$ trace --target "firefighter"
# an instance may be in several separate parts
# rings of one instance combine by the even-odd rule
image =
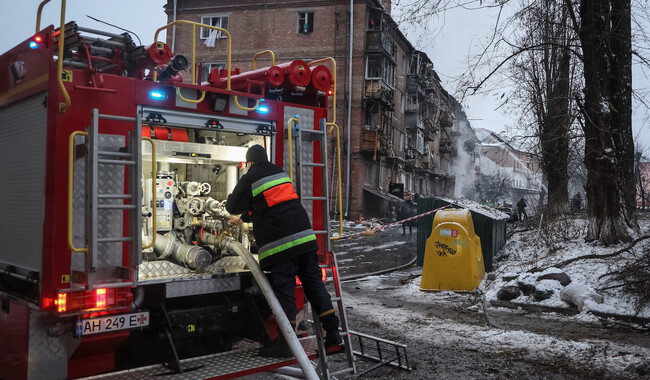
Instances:
[[[266,150],[261,145],[254,145],[249,148],[246,154],[246,159],[249,170],[240,180],[228,197],[225,208],[230,214],[241,214],[241,217],[231,216],[230,222],[236,224],[252,221],[258,249],[259,260],[261,269],[271,272],[270,281],[281,305],[291,324],[295,329],[296,303],[294,292],[296,274],[300,280],[307,298],[318,315],[326,333],[325,342],[326,347],[338,346],[343,342],[339,332],[339,321],[334,311],[330,297],[321,279],[321,272],[317,259],[318,244],[308,216],[298,197],[288,176],[282,169],[268,161]],[[259,355],[269,357],[286,357],[292,355],[285,340],[281,337],[270,345],[260,348]]]

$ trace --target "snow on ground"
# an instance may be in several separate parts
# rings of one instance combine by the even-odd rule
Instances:
[[[358,282],[354,296],[346,298],[346,307],[352,308],[355,313],[377,323],[383,331],[392,331],[407,343],[418,341],[430,342],[436,347],[457,347],[484,352],[510,352],[532,361],[552,361],[560,357],[584,368],[606,369],[608,373],[633,375],[635,367],[650,368],[650,344],[634,342],[624,339],[610,339],[609,333],[586,335],[545,331],[543,327],[535,329],[499,328],[497,323],[488,319],[492,325],[480,322],[491,311],[501,312],[503,320],[519,319],[543,325],[545,320],[569,332],[571,323],[582,328],[604,329],[603,318],[596,316],[593,312],[650,318],[650,305],[636,314],[633,300],[623,294],[617,289],[604,289],[613,285],[607,274],[617,270],[625,260],[650,248],[650,240],[643,241],[627,252],[608,259],[581,259],[558,269],[562,261],[589,254],[604,255],[623,249],[627,244],[607,247],[585,242],[586,220],[570,217],[549,227],[525,229],[518,225],[521,230],[510,237],[502,250],[495,258],[495,271],[491,277],[486,276],[476,292],[470,294],[447,291],[435,292],[420,291],[420,277],[394,281],[397,273],[370,277]],[[602,303],[588,302],[580,313],[560,298],[561,285],[556,280],[537,280],[543,274],[566,272],[573,284],[582,284],[594,290],[604,298]],[[511,301],[515,309],[494,307],[491,302],[497,300],[496,293],[504,286],[518,281],[533,284],[539,289],[552,290],[554,295],[543,301],[537,301],[531,296],[521,296]],[[392,299],[409,304],[403,307],[381,303],[377,292],[390,295]],[[525,311],[527,305],[539,305],[558,312],[538,312],[532,319],[530,312]],[[471,303],[463,313],[466,318],[454,318],[458,306]],[[650,219],[640,220],[642,234],[650,232]],[[643,330],[631,330],[632,341],[638,333],[640,339],[646,339],[647,333]],[[443,308],[450,309],[449,318],[426,310],[438,310]],[[561,311],[571,309],[575,315],[567,315]],[[475,322],[468,323],[467,312]],[[413,308],[414,303],[422,308]]]
[[[545,273],[556,272],[564,272],[570,277],[573,283],[583,284],[595,290],[604,297],[603,303],[589,303],[588,308],[594,311],[622,315],[650,318],[650,304],[636,315],[633,301],[616,289],[604,289],[616,285],[610,281],[609,274],[621,268],[622,263],[650,246],[650,241],[647,240],[638,244],[631,250],[611,258],[578,260],[560,269],[553,267],[566,260],[586,255],[601,255],[610,254],[627,246],[627,242],[616,246],[604,247],[594,243],[585,243],[584,238],[586,231],[586,220],[582,218],[569,218],[558,222],[551,227],[516,233],[508,239],[506,245],[495,258],[497,277],[495,281],[486,281],[483,288],[488,301],[495,300],[498,290],[511,281],[511,277],[517,277],[516,281],[535,283],[537,278]],[[531,296],[522,296],[510,302],[524,304],[533,303],[545,306],[558,307],[568,307],[568,304],[560,299],[559,291],[555,291],[550,299],[539,302],[533,300]],[[646,217],[640,220],[642,234],[648,231],[649,221]],[[527,273],[534,268],[546,268],[544,272]]]
[[[355,295],[346,299],[346,306],[354,309],[357,314],[366,315],[367,320],[374,320],[385,330],[391,330],[403,335],[405,344],[413,344],[415,340],[429,342],[438,347],[454,347],[458,349],[475,350],[482,352],[509,352],[530,361],[553,361],[558,358],[569,358],[573,362],[588,368],[605,368],[611,373],[630,373],[630,369],[639,366],[647,366],[650,361],[650,348],[614,343],[606,340],[594,339],[562,339],[556,336],[518,330],[505,330],[485,324],[471,324],[452,318],[441,319],[429,317],[426,312],[419,314],[411,310],[407,312],[402,308],[392,308],[378,307],[376,297]],[[449,291],[435,292],[424,292],[420,290],[420,278],[415,278],[404,286],[389,289],[392,297],[421,304],[425,312],[428,306],[435,307],[444,304],[457,304],[472,296]],[[362,284],[364,289],[380,289],[388,275],[368,277]],[[484,309],[476,304],[467,309],[475,312],[478,321]],[[556,314],[549,318],[567,318]]]

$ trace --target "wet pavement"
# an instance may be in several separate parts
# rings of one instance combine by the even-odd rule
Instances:
[[[333,241],[331,247],[336,256],[340,275],[342,280],[359,275],[377,272],[405,265],[412,261],[417,256],[417,235],[416,228],[413,228],[413,233],[409,234],[408,230],[403,236],[401,227],[397,226],[383,231],[378,231],[369,236],[364,235]]]

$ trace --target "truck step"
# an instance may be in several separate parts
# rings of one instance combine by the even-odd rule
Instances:
[[[296,358],[267,358],[256,355],[260,346],[256,344],[250,344],[254,346],[205,356],[181,360],[181,365],[185,372],[181,373],[176,373],[161,364],[88,377],[83,379],[108,379],[115,380],[122,379],[137,380],[142,379],[163,378],[167,380],[175,380],[180,379],[187,380],[212,379],[230,379],[256,373],[267,372],[283,367],[297,364]],[[314,336],[299,339],[310,360],[317,358],[316,341]],[[343,352],[342,345],[337,351]],[[328,349],[328,355],[334,354]]]

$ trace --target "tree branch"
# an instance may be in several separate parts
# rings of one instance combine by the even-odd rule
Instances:
[[[553,46],[568,50],[582,60],[582,56],[571,48],[561,44],[547,42],[547,43],[536,44],[526,47],[524,47],[510,55],[500,62],[478,85],[469,87],[473,90],[472,95],[476,94],[476,93],[486,81],[500,69],[506,62],[522,53],[542,47],[549,46]]]
[[[554,266],[556,267],[562,268],[569,264],[579,260],[586,259],[596,259],[613,257],[627,251],[633,247],[639,242],[646,239],[650,239],[650,235],[645,235],[638,238],[632,242],[626,247],[612,253],[608,254],[599,255],[595,254],[592,254],[575,257],[571,259],[566,260]]]

